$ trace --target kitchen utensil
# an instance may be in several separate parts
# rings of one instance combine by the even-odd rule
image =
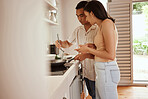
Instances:
[[[64,54],[64,50],[61,48],[59,49],[63,52],[61,58],[63,59]],[[60,45],[59,37],[58,33],[57,35],[57,38]]]
[[[57,38],[60,45],[59,37],[58,33],[57,35]],[[60,49],[64,54],[64,51],[61,47]]]
[[[71,60],[67,60],[65,64],[63,65],[67,67],[71,66],[72,62],[71,64],[70,62],[75,59],[73,58],[69,59]]]

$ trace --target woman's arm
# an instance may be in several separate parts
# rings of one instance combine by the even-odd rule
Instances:
[[[94,59],[94,55],[93,55],[89,53],[83,53],[81,54],[81,53],[75,56],[75,60],[79,60],[82,61],[86,59],[86,58],[93,59]]]
[[[86,59],[86,58],[93,59],[94,59],[94,55],[89,53],[81,53],[75,56],[75,60],[79,60],[82,61]],[[96,49],[96,46],[92,43],[91,43],[84,44],[90,48]]]
[[[105,50],[101,51],[99,51],[95,49],[89,48],[88,46],[84,45],[80,45],[80,48],[75,50],[79,51],[77,52],[84,53],[89,53],[95,55],[95,56],[107,59],[113,60],[115,58],[116,52],[116,43],[115,39],[114,26],[112,21],[108,19],[106,19],[102,24],[102,31],[100,32],[103,32],[104,41],[105,45]],[[96,41],[95,43],[97,43]]]

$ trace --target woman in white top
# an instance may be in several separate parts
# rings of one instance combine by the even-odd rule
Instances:
[[[91,1],[85,6],[84,11],[84,12],[86,16],[86,20],[92,24],[96,24],[100,27],[98,31],[96,37],[95,35],[94,43],[96,47],[96,49],[90,48],[87,44],[85,45],[80,45],[80,47],[79,49],[75,49],[80,53],[89,53],[95,55],[94,60],[95,58],[95,63],[96,81],[96,99],[118,99],[117,86],[118,83],[120,79],[120,72],[118,66],[116,62],[116,51],[118,39],[118,34],[114,22],[115,24],[115,20],[108,15],[103,5],[98,1]]]

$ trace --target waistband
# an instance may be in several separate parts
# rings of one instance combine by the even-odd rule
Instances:
[[[104,69],[108,67],[109,68],[115,69],[119,69],[116,61],[113,61],[109,62],[95,62],[95,67],[97,68]]]

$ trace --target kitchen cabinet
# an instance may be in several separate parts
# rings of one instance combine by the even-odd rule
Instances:
[[[48,80],[51,82],[48,83],[49,89],[50,87],[49,91],[50,95],[49,95],[50,97],[48,98],[53,99],[80,99],[80,78],[78,74],[78,68],[79,62],[75,61],[77,62],[74,62],[72,66],[63,74],[65,75],[52,76],[48,76]]]
[[[80,76],[78,75],[76,76],[75,77],[69,88],[70,88],[70,99],[80,99],[81,88],[80,90],[81,87]]]

